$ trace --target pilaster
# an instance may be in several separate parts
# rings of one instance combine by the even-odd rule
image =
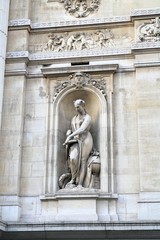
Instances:
[[[7,36],[8,21],[9,5],[9,0],[1,0],[0,5],[0,44],[1,42],[0,47],[0,126],[1,126],[2,108],[3,98],[4,80],[5,61],[6,52]]]

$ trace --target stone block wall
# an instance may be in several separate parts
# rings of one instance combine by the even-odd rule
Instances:
[[[84,17],[77,17],[64,9],[64,2],[52,0],[11,0],[10,5],[3,100],[3,107],[0,143],[0,216],[3,221],[24,223],[25,222],[40,223],[45,222],[74,221],[78,218],[80,222],[85,222],[83,215],[86,211],[86,221],[123,221],[160,220],[159,210],[160,202],[159,151],[160,129],[159,125],[160,113],[160,98],[159,94],[160,86],[159,68],[160,62],[159,13],[160,15],[159,0],[148,1],[140,0],[122,1],[112,0],[101,0],[98,9]],[[107,134],[103,135],[107,143],[106,158],[102,159],[104,164],[102,181],[106,186],[102,186],[102,191],[95,196],[79,194],[75,197],[68,193],[62,197],[58,195],[57,190],[56,171],[57,165],[55,148],[61,145],[61,141],[55,143],[56,135],[57,106],[66,106],[56,104],[57,96],[63,95],[64,91],[68,89],[63,83],[71,84],[70,76],[77,72],[86,73],[98,81],[103,79],[104,85],[98,82],[100,86],[96,87],[95,91],[102,106],[104,94],[99,87],[103,87],[106,96],[107,108],[103,107],[101,118],[102,123],[107,125]],[[62,136],[58,140],[63,138],[63,129],[57,129]],[[88,98],[95,100],[91,92]],[[94,85],[89,88],[94,91]],[[60,163],[60,170],[64,163]],[[64,119],[57,120],[63,123]],[[81,206],[82,201],[85,207]],[[73,207],[72,212],[69,207]]]

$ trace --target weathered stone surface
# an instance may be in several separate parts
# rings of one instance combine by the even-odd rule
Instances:
[[[79,6],[72,15],[69,11],[69,1],[49,0],[11,0],[10,5],[8,33],[6,32],[7,21],[0,23],[0,35],[4,48],[7,40],[7,51],[1,48],[0,55],[0,69],[6,79],[0,83],[0,97],[3,103],[2,119],[0,140],[0,219],[8,223],[13,222],[20,225],[8,225],[7,229],[16,231],[18,229],[44,231],[44,223],[52,224],[57,223],[56,227],[51,225],[45,226],[46,231],[61,229],[62,230],[94,230],[98,228],[102,231],[111,230],[137,230],[160,229],[159,225],[154,225],[152,221],[160,220],[159,210],[160,206],[160,166],[159,155],[160,129],[159,125],[160,113],[160,55],[159,32],[159,0],[148,1],[142,0],[104,0],[98,1],[90,13],[88,7],[85,14],[83,4],[91,1],[79,1]],[[87,102],[86,109],[92,117],[91,132],[93,136],[95,147],[100,152],[101,162],[101,168],[99,178],[100,185],[98,189],[59,189],[58,180],[61,175],[66,172],[66,149],[62,146],[66,138],[65,133],[69,127],[71,118],[75,113],[72,104],[74,99],[83,98]],[[70,222],[75,223],[73,227],[64,225]],[[4,4],[1,9],[7,20],[8,13],[4,14]],[[91,222],[99,224],[94,226],[90,226]],[[83,225],[75,225],[78,221]],[[100,225],[106,221],[108,225]],[[81,76],[80,80],[75,76]],[[5,72],[4,67],[6,54]]]

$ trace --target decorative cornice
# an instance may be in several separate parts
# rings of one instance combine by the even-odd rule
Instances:
[[[134,64],[135,68],[140,68],[143,67],[141,68],[146,67],[159,67],[160,65],[160,60],[159,62],[157,61],[153,62],[139,62]]]
[[[131,50],[130,48],[116,49],[112,48],[114,49],[103,49],[93,50],[75,51],[57,52],[48,52],[34,53],[30,53],[27,51],[11,52],[7,52],[6,57],[7,60],[10,61],[18,60],[23,59],[31,61],[46,61],[64,59],[76,59],[81,58],[81,62],[82,60],[82,58],[101,57],[108,56],[125,55],[129,55],[131,54]]]
[[[116,16],[103,18],[83,19],[79,19],[63,21],[45,22],[38,23],[34,23],[29,19],[20,19],[10,20],[8,25],[10,30],[15,29],[22,29],[26,28],[30,31],[46,31],[53,28],[61,28],[63,27],[65,31],[65,29],[74,28],[77,26],[84,27],[89,25],[94,27],[96,25],[113,24],[111,23],[120,24],[131,23],[132,18],[133,19],[138,19],[136,18],[144,19],[154,17],[160,15],[160,8],[156,8],[152,9],[137,9],[133,11],[132,11],[130,16]]]
[[[27,26],[27,28],[30,27],[31,31],[33,30],[33,31],[53,28],[64,27],[71,27],[78,26],[95,25],[115,23],[119,23],[117,24],[123,23],[127,23],[131,21],[130,16],[116,16],[114,17],[101,18],[85,19],[86,20],[82,19],[80,20],[78,19],[69,21],[48,22],[36,23],[32,23],[30,19],[20,19],[10,20],[9,23],[9,29],[14,28]]]
[[[19,51],[15,52],[7,52],[6,57],[6,58],[10,59],[8,58],[28,58],[29,56],[29,52],[27,51]]]
[[[107,49],[91,50],[75,51],[57,52],[49,52],[35,53],[31,53],[29,57],[29,59],[33,61],[36,60],[54,59],[61,59],[81,57],[82,58],[98,56],[105,56],[122,55],[131,54],[131,52],[130,48],[116,49],[112,48],[114,49]]]
[[[144,16],[145,18],[149,16],[158,15],[160,14],[160,8],[154,8],[152,9],[136,9],[131,12],[131,17],[140,17]]]
[[[42,28],[62,27],[75,26],[82,26],[91,25],[113,23],[121,23],[129,22],[130,20],[130,16],[114,16],[116,17],[99,18],[88,19],[82,20],[84,19],[79,20],[63,21],[56,22],[44,23],[33,23],[31,26],[32,29],[34,30]]]
[[[133,44],[131,49],[133,50],[131,51],[142,50],[146,50],[153,49],[154,50],[159,49],[160,52],[160,41],[156,42],[138,42]]]
[[[9,23],[9,27],[12,27],[17,26],[15,27],[20,26],[27,26],[25,25],[30,26],[31,26],[31,20],[29,19],[17,19],[13,20],[10,20]]]
[[[158,42],[139,42],[132,44],[131,48],[123,48],[119,49],[114,48],[110,49],[94,49],[79,51],[75,51],[55,52],[47,52],[33,53],[29,53],[28,51],[8,52],[7,51],[6,58],[8,60],[28,59],[30,61],[39,61],[37,60],[44,61],[48,60],[69,59],[83,58],[98,57],[110,56],[123,55],[131,55],[133,50],[133,52],[134,52],[138,50],[142,50],[147,51],[151,49],[155,50],[159,49],[160,51],[160,41],[156,41]]]

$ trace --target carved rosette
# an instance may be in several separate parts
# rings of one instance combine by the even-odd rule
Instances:
[[[64,7],[67,12],[77,18],[87,17],[90,13],[91,14],[97,10],[100,4],[100,0],[61,0],[60,2],[64,4]]]
[[[137,30],[137,34],[138,40],[139,41],[143,42],[141,41],[151,42],[160,41],[160,18],[158,17],[154,18],[156,19],[152,19],[150,23],[145,23],[139,26]]]
[[[99,80],[92,79],[90,75],[85,73],[78,72],[71,75],[70,76],[68,81],[63,81],[56,86],[55,89],[55,94],[53,98],[53,102],[55,100],[59,93],[68,87],[74,87],[76,89],[82,89],[86,86],[92,86],[96,88],[106,97],[106,85],[105,81],[102,76]]]

